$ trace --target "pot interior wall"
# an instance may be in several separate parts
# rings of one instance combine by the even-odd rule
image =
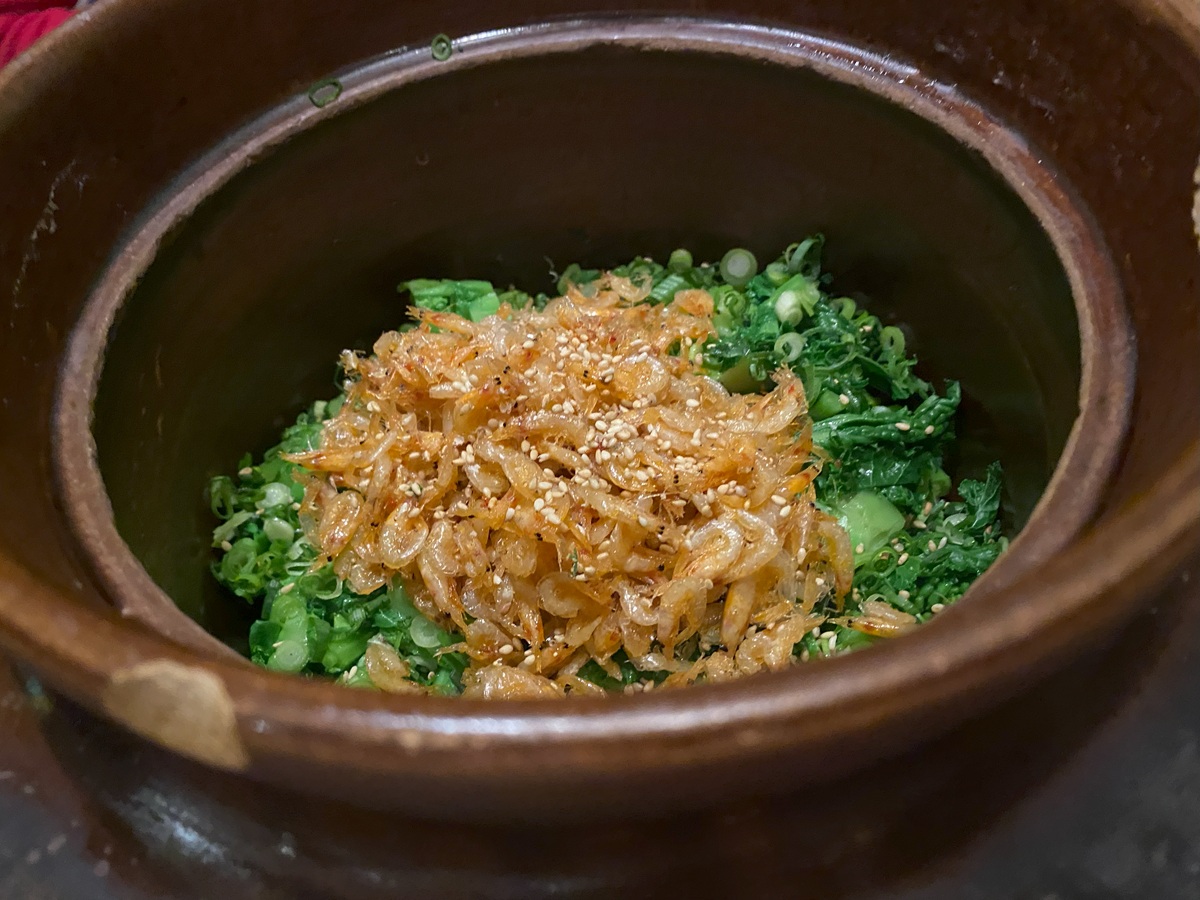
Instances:
[[[403,87],[314,126],[248,167],[208,199],[175,231],[130,295],[114,327],[95,405],[94,437],[119,531],[154,579],[194,618],[233,644],[241,640],[246,612],[220,592],[207,571],[212,520],[201,494],[210,475],[232,471],[244,451],[260,452],[309,400],[332,395],[337,353],[344,347],[363,348],[406,314],[394,285],[414,276],[478,276],[535,290],[550,289],[549,268],[575,260],[596,266],[687,245],[701,259],[746,244],[764,259],[815,230],[827,234],[827,263],[839,291],[868,295],[873,311],[909,326],[925,377],[961,379],[966,397],[955,476],[973,473],[993,457],[1004,462],[1008,480],[1007,512],[1015,527],[1025,520],[1049,478],[1078,411],[1080,338],[1070,288],[1053,248],[1035,218],[980,158],[910,112],[809,71],[730,58],[604,48],[566,55],[516,59],[446,74]]]

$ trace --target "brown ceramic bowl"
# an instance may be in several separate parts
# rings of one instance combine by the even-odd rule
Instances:
[[[995,703],[1115,631],[1200,544],[1200,348],[1195,174],[1200,153],[1200,17],[1186,1],[957,4],[845,0],[782,4],[729,0],[685,4],[357,3],[353,17],[311,0],[254,3],[107,0],[0,76],[0,460],[7,478],[0,505],[0,647],[35,668],[54,689],[182,756],[292,788],[425,815],[479,819],[676,809],[712,803],[732,793],[780,791],[908,746]],[[826,232],[838,282],[911,327],[928,374],[961,378],[967,395],[959,476],[998,456],[1008,471],[1007,517],[1021,537],[964,601],[913,636],[860,654],[721,687],[552,705],[395,698],[260,672],[233,653],[247,619],[208,577],[203,483],[250,447],[262,449],[287,417],[327,387],[338,349],[363,344],[400,316],[393,285],[416,274],[487,276],[539,288],[550,259],[602,263],[683,244],[706,256],[737,242],[767,253],[816,228]],[[456,38],[450,60],[433,60],[428,43],[440,31]]]

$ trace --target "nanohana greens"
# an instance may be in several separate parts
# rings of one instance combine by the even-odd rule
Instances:
[[[732,249],[716,264],[696,264],[688,250],[675,250],[664,265],[642,257],[607,272],[641,288],[645,304],[664,305],[685,291],[704,290],[712,299],[713,337],[695,345],[672,348],[733,393],[754,394],[771,390],[773,374],[786,366],[801,382],[811,421],[811,440],[823,462],[814,484],[818,507],[841,523],[853,552],[853,588],[845,598],[822,597],[822,604],[844,604],[825,626],[805,633],[791,651],[802,660],[855,650],[881,639],[848,623],[857,609],[882,603],[919,624],[959,598],[1006,548],[999,517],[1003,477],[996,463],[981,478],[954,484],[943,463],[955,440],[954,421],[961,398],[960,385],[950,380],[939,389],[917,375],[902,331],[834,292],[821,264],[823,239],[818,236],[793,245],[763,268],[748,250]],[[235,475],[213,477],[207,494],[219,523],[213,533],[215,579],[259,612],[248,636],[252,660],[274,671],[336,677],[345,684],[372,687],[365,659],[373,641],[393,650],[406,679],[426,690],[448,695],[460,694],[470,662],[461,635],[421,614],[408,587],[397,578],[365,595],[356,593],[312,543],[311,523],[302,522],[303,468],[286,457],[320,448],[324,424],[337,414],[346,400],[345,389],[332,400],[315,402],[259,460],[245,455]],[[507,309],[544,308],[550,297],[497,288],[487,281],[419,279],[399,285],[413,306],[480,322]],[[660,682],[667,672],[636,667],[622,649],[605,666],[591,660],[578,669],[578,677],[612,692]],[[558,277],[557,294],[591,290],[606,273],[572,264]],[[670,649],[675,658],[696,658],[715,649],[693,639]],[[576,555],[567,565],[573,578],[581,567]]]

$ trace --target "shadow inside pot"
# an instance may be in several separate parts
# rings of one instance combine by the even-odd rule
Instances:
[[[113,857],[116,874],[160,897],[285,898],[374,897],[520,898],[612,896],[615,890],[641,897],[690,896],[857,898],[888,895],[936,879],[995,824],[1067,764],[1095,731],[1137,693],[1173,635],[1193,633],[1200,622],[1200,604],[1184,605],[1175,597],[1129,627],[1116,644],[1043,681],[999,710],[915,751],[797,795],[664,821],[660,810],[648,809],[644,820],[617,825],[583,820],[570,827],[543,828],[533,823],[492,828],[413,820],[293,795],[185,763],[61,701],[43,720],[42,731],[57,760],[89,797],[101,827],[129,844]],[[123,872],[119,859],[146,861]],[[1127,647],[1160,648],[1159,652],[1128,653]]]

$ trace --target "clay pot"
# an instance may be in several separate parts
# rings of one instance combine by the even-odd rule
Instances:
[[[1200,17],[1186,1],[962,4],[849,0],[780,4],[725,0],[668,7],[601,2],[569,8],[541,2],[422,4],[362,0],[351,14],[307,0],[256,3],[107,0],[0,75],[0,463],[7,475],[0,526],[0,645],[74,702],[177,754],[250,778],[363,806],[469,820],[635,813],[712,804],[737,792],[778,792],[911,746],[1001,700],[1115,632],[1200,545],[1200,335],[1195,175],[1200,154]],[[412,275],[483,276],[540,288],[550,261],[603,263],[685,244],[704,257],[736,242],[768,254],[817,228],[826,232],[835,282],[910,327],[928,375],[961,378],[967,395],[959,476],[998,456],[1009,475],[1008,518],[1021,537],[964,601],[912,636],[860,654],[725,686],[598,702],[494,704],[381,696],[256,670],[234,652],[248,616],[209,579],[204,482],[251,447],[260,449],[305,402],[327,389],[338,349],[363,344],[402,316],[393,285]],[[454,37],[449,59],[434,59],[429,42],[441,31]]]

